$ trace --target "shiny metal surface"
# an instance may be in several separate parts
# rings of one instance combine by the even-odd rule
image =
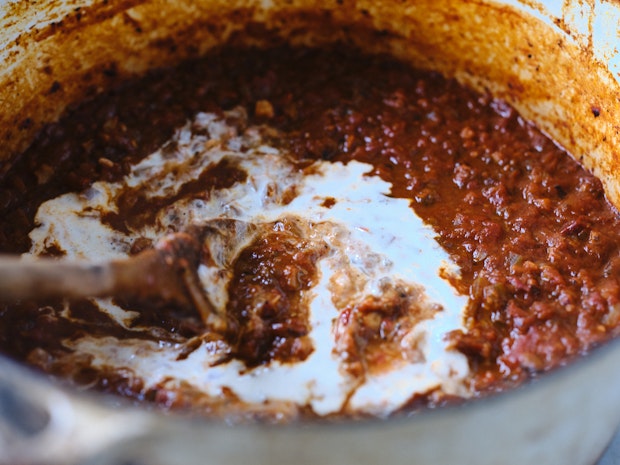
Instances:
[[[620,464],[620,431],[617,431],[611,442],[601,458],[596,465],[616,465]]]

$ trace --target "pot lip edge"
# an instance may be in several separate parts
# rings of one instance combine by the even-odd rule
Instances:
[[[28,394],[28,388],[32,387],[36,390],[49,393],[49,397],[62,396],[70,401],[74,410],[86,407],[94,408],[97,414],[114,414],[139,416],[158,424],[165,423],[206,428],[242,429],[258,431],[263,430],[270,432],[318,429],[330,431],[341,430],[377,430],[377,425],[382,429],[387,426],[396,427],[424,422],[426,418],[436,418],[447,417],[501,406],[555,384],[559,385],[563,379],[574,379],[578,372],[593,366],[596,362],[606,357],[620,357],[620,337],[615,337],[583,354],[579,354],[567,363],[529,379],[516,387],[478,397],[469,398],[462,401],[435,408],[425,408],[409,413],[396,413],[382,417],[373,417],[361,419],[342,418],[330,419],[323,418],[294,420],[290,422],[272,424],[264,421],[249,421],[229,422],[224,418],[193,412],[189,409],[176,411],[162,409],[155,404],[142,404],[113,394],[84,389],[65,380],[58,379],[0,353],[0,386],[6,389],[15,389],[24,401],[32,401],[32,393]],[[25,383],[29,386],[23,389]]]

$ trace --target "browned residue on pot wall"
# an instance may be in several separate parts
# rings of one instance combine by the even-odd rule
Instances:
[[[510,103],[571,152],[602,179],[611,200],[620,205],[620,189],[614,175],[618,168],[620,97],[617,83],[606,68],[592,59],[591,40],[581,47],[536,20],[508,7],[491,6],[484,0],[352,1],[276,0],[269,8],[258,2],[213,0],[162,2],[151,0],[80,0],[39,2],[35,5],[24,0],[7,5],[0,38],[0,56],[4,63],[0,75],[0,111],[1,173],[15,156],[26,147],[44,123],[57,119],[65,108],[116,83],[130,75],[141,74],[149,68],[176,63],[187,57],[201,55],[216,45],[229,40],[267,45],[282,39],[295,43],[316,44],[339,40],[357,44],[370,51],[388,51],[423,68],[433,68],[481,90],[487,90]],[[565,26],[558,21],[558,31]]]

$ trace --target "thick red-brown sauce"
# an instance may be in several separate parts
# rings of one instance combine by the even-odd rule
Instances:
[[[198,111],[219,112],[241,105],[249,110],[249,124],[268,123],[286,135],[269,143],[289,150],[302,169],[313,160],[360,161],[374,165],[374,173],[392,184],[391,196],[410,199],[412,209],[439,233],[439,242],[461,268],[460,290],[471,297],[465,330],[449,335],[455,347],[469,357],[478,393],[504,389],[567,362],[617,334],[620,326],[620,216],[605,198],[601,183],[505,104],[469,90],[436,74],[416,70],[387,57],[368,57],[345,47],[321,50],[279,48],[267,51],[222,49],[199,61],[189,62],[176,69],[158,71],[70,110],[60,123],[48,125],[0,182],[0,252],[27,252],[36,209],[44,201],[65,192],[80,191],[96,180],[116,180],[129,171],[129,166],[155,150]],[[306,249],[291,229],[267,236],[249,246],[235,264],[230,294],[235,296],[228,309],[240,325],[237,355],[251,366],[289,357],[304,358],[311,349],[304,341],[309,328],[304,311],[297,311],[303,291],[312,284],[321,250]],[[64,351],[61,340],[91,333],[136,338],[136,332],[123,329],[87,302],[73,304],[71,311],[81,318],[70,323],[58,317],[62,302],[24,303],[0,306],[0,351],[10,356],[99,389],[170,406],[176,404],[163,393],[141,391],[140,383],[122,374],[102,374],[76,368],[69,374],[55,364],[55,357]],[[396,295],[393,308],[376,309],[372,301],[355,309],[357,323],[349,337],[380,361],[373,344],[400,318],[406,297]],[[167,306],[149,313],[150,330],[137,334],[153,340],[186,341],[201,334],[202,325],[190,311]],[[182,189],[182,196],[205,196],[204,185],[217,190],[245,180],[245,173],[225,163]],[[152,221],[147,205],[137,192],[128,192],[119,214],[105,220],[119,230]],[[147,242],[135,241],[132,253],[152,245]],[[263,293],[265,307],[257,308],[255,293]],[[349,349],[351,365],[362,357]],[[290,266],[303,271],[291,279]],[[290,252],[296,248],[305,250],[300,256]],[[62,251],[50,249],[49,255],[62,255]]]
[[[284,362],[305,360],[314,348],[307,336],[311,330],[308,313],[308,305],[304,300],[305,292],[317,282],[317,260],[327,252],[327,245],[304,240],[292,221],[279,221],[275,228],[269,223],[266,232],[259,232],[255,240],[242,250],[234,264],[227,310],[238,328],[229,336],[236,356],[242,359],[250,368],[276,359]]]
[[[394,362],[404,360],[408,363],[422,362],[424,357],[416,344],[406,344],[403,340],[415,325],[431,317],[440,309],[438,305],[425,305],[424,288],[398,283],[383,285],[381,297],[368,296],[361,302],[341,308],[334,330],[335,351],[340,357],[349,373],[363,379],[366,373],[378,373],[391,368]]]

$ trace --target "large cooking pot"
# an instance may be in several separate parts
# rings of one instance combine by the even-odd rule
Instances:
[[[253,0],[76,0],[54,1],[0,0],[0,108],[0,172],[5,170],[45,123],[55,120],[69,106],[125,78],[205,52],[226,41],[268,46],[278,40],[314,45],[340,40],[348,41],[373,52],[388,52],[419,67],[436,69],[468,85],[508,101],[600,177],[611,201],[620,206],[620,128],[619,41],[620,2],[608,0],[577,1],[491,0],[377,0],[371,1]],[[0,463],[177,464],[201,463],[220,464],[398,464],[594,464],[620,421],[620,342],[614,340],[588,356],[516,390],[460,406],[382,421],[298,424],[286,426],[240,425],[138,409],[106,396],[79,393],[74,389],[53,382],[0,357]]]

